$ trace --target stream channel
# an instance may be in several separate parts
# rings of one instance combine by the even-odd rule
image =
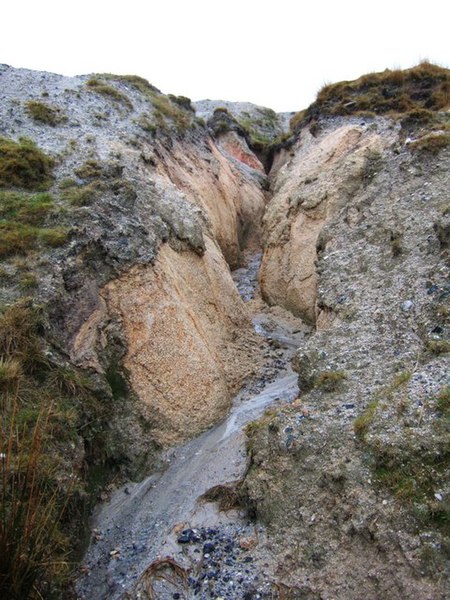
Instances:
[[[207,599],[272,598],[270,577],[263,572],[254,553],[248,551],[263,534],[263,528],[250,522],[242,510],[219,511],[217,503],[200,501],[201,496],[213,487],[242,480],[248,466],[244,429],[245,425],[261,416],[269,406],[294,400],[298,394],[297,377],[290,367],[290,360],[307,333],[302,322],[281,311],[271,310],[259,301],[259,308],[252,320],[265,348],[266,366],[257,378],[247,383],[235,398],[228,417],[212,429],[167,453],[167,469],[138,483],[129,483],[116,490],[108,501],[97,507],[91,522],[93,534],[76,587],[79,598],[85,600],[107,600],[139,598],[176,599]],[[247,261],[247,266],[233,272],[233,280],[246,303],[257,294],[257,277],[261,255],[252,254]],[[158,566],[166,566],[167,577],[145,584],[145,576],[156,572]]]

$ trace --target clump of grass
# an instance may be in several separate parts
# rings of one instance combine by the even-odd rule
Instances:
[[[96,179],[102,176],[103,172],[103,168],[101,164],[97,160],[93,159],[88,159],[85,163],[73,171],[75,174],[82,179],[87,180],[92,179]]]
[[[86,86],[91,90],[97,93],[107,97],[115,101],[120,103],[126,107],[130,110],[132,110],[133,106],[129,98],[122,92],[116,88],[112,86],[107,84],[103,81],[96,77],[92,77],[86,82]]]
[[[187,130],[191,123],[191,117],[187,111],[183,110],[178,106],[170,101],[169,98],[163,95],[153,95],[151,98],[151,102],[154,108],[154,116],[159,125],[163,127],[167,125],[166,120],[169,120],[173,122],[178,130],[182,132]]]
[[[0,221],[0,257],[5,257],[17,254],[25,254],[29,251],[35,248],[36,242],[40,242],[47,246],[56,247],[63,245],[67,240],[68,234],[67,230],[63,228],[40,228],[20,223],[8,221]]]
[[[67,119],[60,108],[35,100],[29,100],[25,105],[27,114],[34,120],[51,126],[55,126],[61,123]]]
[[[450,352],[450,343],[448,340],[434,339],[427,339],[426,346],[429,352],[436,355],[444,354]]]
[[[436,402],[436,410],[445,416],[450,420],[450,386],[444,386],[440,391],[437,397]]]
[[[100,182],[94,182],[84,185],[74,185],[64,190],[62,194],[62,198],[74,206],[78,207],[91,205],[98,197],[103,188]]]
[[[0,222],[6,220],[12,220],[31,225],[41,225],[49,213],[53,208],[54,204],[53,197],[48,193],[44,193],[32,194],[20,192],[6,191],[0,191]]]
[[[20,279],[19,285],[22,290],[27,290],[32,289],[37,287],[38,283],[38,279],[35,273],[27,272],[22,275]]]
[[[45,154],[30,140],[22,138],[17,142],[6,138],[0,138],[0,188],[11,187],[23,188],[29,190],[44,190],[49,188],[52,182],[52,176],[53,160]]]
[[[44,312],[27,301],[23,300],[11,306],[0,306],[0,597],[15,600],[57,597],[52,594],[65,579],[69,571],[68,555],[73,549],[75,540],[67,536],[67,520],[80,498],[81,481],[73,469],[79,459],[72,449],[80,428],[87,431],[90,421],[96,421],[99,414],[91,387],[83,376],[68,367],[54,364],[46,348]],[[91,412],[87,424],[82,414],[86,406]]]
[[[243,497],[241,491],[242,481],[238,481],[224,485],[218,485],[214,486],[205,492],[199,499],[205,502],[217,502],[219,506],[219,510],[225,512],[244,507]]]
[[[446,148],[450,147],[450,133],[431,133],[433,134],[426,135],[420,138],[409,144],[409,148],[415,150],[431,154],[435,154]]]
[[[7,358],[0,357],[0,389],[4,389],[9,387],[14,384],[19,380],[22,375],[22,370],[20,361],[14,358],[6,357]]]
[[[356,418],[354,422],[354,431],[358,438],[364,439],[370,426],[373,421],[377,408],[378,408],[379,400],[374,400],[368,405],[361,415]]]
[[[317,375],[315,382],[315,386],[324,390],[328,392],[336,391],[339,387],[342,382],[347,379],[347,374],[343,371],[325,371]]]
[[[152,120],[150,116],[146,114],[142,114],[136,122],[143,130],[152,135],[154,135],[157,131],[157,127],[155,123]]]
[[[173,122],[177,130],[184,133],[191,125],[193,118],[192,112],[193,112],[190,99],[183,96],[164,95],[154,86],[145,79],[135,75],[120,75],[106,74],[102,76],[106,79],[116,81],[130,85],[139,91],[150,101],[153,106],[154,110],[153,116],[156,121],[157,126],[163,129],[167,128],[168,122]]]
[[[353,81],[346,81],[326,85],[318,92],[316,100],[303,114],[297,113],[290,122],[294,131],[322,115],[359,115],[363,116],[384,115],[403,119],[405,125],[429,123],[437,111],[446,110],[450,103],[450,70],[425,61],[412,68],[404,70],[386,70],[382,72],[367,74]]]

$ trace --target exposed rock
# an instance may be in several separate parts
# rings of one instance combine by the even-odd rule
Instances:
[[[434,225],[446,212],[449,155],[446,149],[422,166],[422,159],[407,149],[397,150],[397,126],[381,119],[361,124],[360,119],[322,121],[316,139],[304,130],[292,158],[275,176],[275,194],[266,212],[264,234],[266,244],[261,273],[261,286],[265,297],[315,321],[317,330],[298,351],[292,364],[299,374],[300,400],[266,418],[250,432],[251,465],[245,483],[250,502],[258,518],[269,526],[268,552],[277,562],[280,579],[291,586],[307,585],[317,597],[414,599],[445,598],[448,575],[445,510],[440,503],[448,502],[448,454],[445,447],[449,432],[439,408],[448,396],[448,339],[448,260],[440,228]],[[323,375],[340,382],[334,390],[322,385]],[[401,238],[391,233],[402,231]]]
[[[318,251],[332,250],[332,234],[327,225],[352,206],[351,200],[358,190],[364,187],[365,178],[375,162],[380,160],[382,148],[396,141],[396,133],[387,123],[381,122],[373,127],[357,122],[351,123],[347,121],[316,138],[307,130],[303,131],[296,146],[294,155],[277,173],[273,183],[274,195],[264,216],[264,252],[260,276],[261,289],[263,296],[269,303],[283,306],[310,322],[315,322],[317,317],[316,298],[318,276],[315,264]],[[326,243],[322,233],[328,230],[328,239]],[[323,240],[317,249],[317,243],[321,235]]]
[[[259,342],[257,336],[252,333],[250,320],[232,281],[223,258],[213,241],[206,238],[206,250],[202,258],[190,252],[178,253],[166,245],[162,247],[153,268],[135,268],[107,285],[103,292],[107,305],[125,332],[127,351],[124,361],[132,385],[143,405],[143,415],[151,426],[152,436],[161,446],[166,447],[182,441],[211,426],[226,414],[233,396],[246,376],[255,371]]]

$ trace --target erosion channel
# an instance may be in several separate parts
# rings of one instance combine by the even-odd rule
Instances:
[[[233,272],[233,279],[244,300],[252,306],[254,328],[265,348],[266,363],[258,377],[246,383],[235,398],[229,416],[215,427],[187,443],[169,451],[166,469],[138,483],[128,483],[117,490],[105,504],[99,506],[92,520],[93,540],[85,558],[85,574],[78,583],[78,592],[82,598],[111,599],[139,596],[140,587],[160,598],[217,597],[242,598],[248,590],[270,593],[273,583],[269,574],[263,573],[249,550],[264,533],[263,528],[251,523],[243,510],[219,510],[220,503],[208,500],[208,490],[232,493],[248,467],[245,445],[245,426],[262,415],[267,408],[296,398],[298,394],[297,376],[291,369],[290,360],[308,331],[304,323],[281,309],[270,309],[257,297],[257,278],[261,255],[255,253],[247,256],[246,266]]]

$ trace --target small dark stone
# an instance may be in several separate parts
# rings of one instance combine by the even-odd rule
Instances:
[[[175,592],[172,597],[173,597],[173,600],[180,600],[181,597],[180,593],[176,592]]]
[[[352,403],[347,403],[349,404],[345,404],[344,407],[347,409],[352,409],[356,406]]]
[[[246,556],[243,560],[243,562],[248,563],[253,561],[253,557],[249,556]]]
[[[214,543],[210,542],[205,542],[203,546],[203,550],[204,554],[214,552],[215,548],[216,547]]]

